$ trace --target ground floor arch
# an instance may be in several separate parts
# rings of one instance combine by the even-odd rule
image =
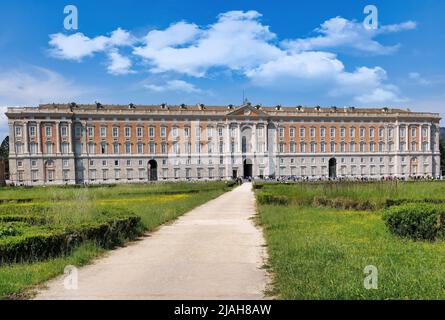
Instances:
[[[158,172],[157,174],[158,165],[156,160],[153,159],[148,162],[148,180],[151,181],[157,181],[158,179]]]
[[[253,176],[253,165],[252,160],[249,159],[245,159],[243,162],[243,176],[245,179],[252,178]]]
[[[337,160],[335,158],[331,158],[329,161],[329,178],[331,179],[335,179],[337,176]]]

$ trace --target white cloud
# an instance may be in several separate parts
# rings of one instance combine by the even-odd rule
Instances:
[[[144,37],[136,38],[124,30],[118,29],[108,37],[102,35],[92,39],[80,34],[66,36],[61,34],[53,35],[50,44],[53,48],[53,54],[62,58],[80,61],[84,57],[93,55],[97,52],[105,52],[109,59],[108,72],[117,76],[134,72],[133,59],[141,60],[151,74],[165,74],[169,78],[176,76],[206,77],[220,71],[245,76],[253,85],[267,88],[305,92],[309,90],[333,97],[348,97],[355,101],[375,103],[402,101],[398,88],[389,82],[386,71],[378,66],[371,67],[359,66],[353,71],[347,71],[343,63],[334,52],[341,51],[348,53],[355,51],[376,54],[391,54],[399,48],[399,44],[385,46],[375,39],[382,34],[393,33],[416,28],[416,23],[412,21],[383,26],[376,30],[368,30],[359,22],[338,17],[327,20],[316,29],[317,36],[303,39],[290,39],[280,42],[268,26],[261,22],[261,13],[253,11],[230,11],[219,15],[213,24],[202,26],[183,21],[171,24],[168,28],[149,31]],[[144,85],[148,89],[156,92],[177,91],[193,93],[199,90],[189,83],[179,79],[169,81],[163,84],[151,83]],[[127,46],[131,48],[131,55],[124,56],[117,51],[119,46]]]
[[[176,46],[183,45],[189,43],[197,38],[201,32],[198,26],[194,24],[190,24],[185,22],[180,22],[173,24],[165,30],[154,30],[149,32],[146,36],[144,40],[148,47],[155,49],[159,49],[171,46]]]
[[[320,51],[314,52],[309,51],[286,56],[262,65],[257,68],[246,73],[251,80],[252,84],[262,87],[273,88],[281,90],[292,90],[295,92],[305,92],[312,90],[319,92],[320,95],[325,94],[332,97],[344,96],[349,97],[353,100],[368,104],[373,103],[394,102],[398,102],[402,100],[399,96],[397,87],[386,84],[387,76],[386,71],[379,67],[370,68],[364,67],[358,68],[352,72],[347,72],[343,63],[339,60],[335,54]]]
[[[149,84],[145,84],[144,87],[152,91],[159,92],[173,91],[191,93],[200,93],[203,91],[192,84],[182,80],[169,80],[171,81],[167,81],[164,85]]]
[[[155,33],[156,39],[154,46],[148,41],[142,46],[135,48],[134,54],[147,61],[151,66],[150,71],[154,73],[173,72],[199,77],[203,76],[212,68],[226,68],[231,70],[240,71],[246,70],[276,58],[284,53],[271,42],[276,36],[270,31],[268,26],[262,25],[258,20],[261,15],[255,11],[244,12],[240,11],[233,11],[219,15],[217,22],[207,27],[197,30],[195,25],[182,22],[180,26],[188,30],[187,35],[172,39],[171,30],[175,25],[162,32]],[[188,42],[191,45],[183,45]]]
[[[105,36],[98,36],[94,38],[90,38],[81,33],[76,33],[71,35],[67,35],[60,33],[50,35],[49,45],[51,46],[50,53],[55,57],[61,59],[72,60],[81,62],[83,58],[92,56],[96,53],[102,52],[119,46],[129,46],[133,44],[135,40],[127,31],[118,28],[117,30],[113,31],[109,37]]]
[[[30,67],[27,71],[19,70],[13,70],[0,72],[0,105],[24,105],[33,106],[40,103],[57,102],[66,102],[84,93],[84,89],[78,87],[57,73],[48,69],[37,67]]]
[[[132,65],[132,60],[127,57],[121,55],[117,49],[112,49],[108,54],[109,59],[109,63],[107,67],[108,74],[109,73],[115,75],[123,75],[133,73],[135,73],[135,71],[131,69]]]
[[[319,36],[303,39],[287,40],[282,42],[283,47],[293,52],[298,52],[312,50],[320,50],[344,48],[350,48],[367,53],[378,54],[389,54],[394,52],[399,48],[398,44],[391,46],[385,46],[373,39],[380,34],[387,33],[393,33],[416,28],[416,23],[411,21],[393,25],[383,26],[375,30],[365,28],[362,22],[353,21],[340,17],[336,17],[323,22],[319,28],[315,29]]]

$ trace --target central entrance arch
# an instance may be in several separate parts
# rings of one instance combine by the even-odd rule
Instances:
[[[249,159],[245,159],[243,162],[243,176],[245,179],[252,178],[253,176],[253,165],[251,160]]]
[[[331,158],[329,161],[329,178],[331,179],[335,179],[337,176],[337,160],[335,158]]]
[[[148,163],[148,180],[151,181],[156,181],[158,180],[157,169],[158,166],[156,161],[154,160],[150,160]]]

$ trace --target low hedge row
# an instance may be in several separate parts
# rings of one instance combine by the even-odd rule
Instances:
[[[411,203],[398,206],[387,209],[384,214],[384,219],[387,226],[392,233],[401,237],[417,240],[433,240],[445,238],[445,205],[441,204]]]
[[[58,256],[69,252],[80,244],[85,241],[91,241],[103,247],[110,248],[119,244],[125,239],[130,239],[139,235],[143,230],[140,217],[134,216],[129,216],[110,219],[112,220],[76,226],[68,229],[53,229],[50,227],[35,227],[27,230],[18,236],[0,239],[0,264],[19,262],[30,262],[42,260]]]

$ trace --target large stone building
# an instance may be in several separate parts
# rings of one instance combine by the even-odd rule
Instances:
[[[271,107],[253,106],[248,103],[241,106],[189,106],[155,105],[151,106],[81,105],[71,104],[64,105],[56,104],[41,105],[37,108],[9,108],[7,112],[10,134],[10,180],[18,185],[141,182],[157,180],[212,179],[228,179],[232,177],[285,177],[306,178],[365,177],[369,178],[423,176],[436,177],[440,175],[439,130],[440,115],[433,113],[420,113],[397,109],[322,108],[296,107]]]

